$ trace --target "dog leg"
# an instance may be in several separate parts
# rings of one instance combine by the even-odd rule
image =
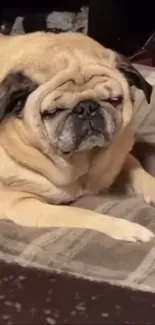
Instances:
[[[123,171],[127,177],[127,188],[131,189],[135,194],[142,197],[146,202],[150,204],[155,205],[155,178],[145,171],[138,160],[130,154],[129,155],[124,166]]]
[[[87,210],[79,208],[67,206],[57,206],[48,204],[33,197],[25,193],[17,192],[5,191],[1,190],[0,193],[1,198],[0,207],[0,215],[2,219],[6,218],[11,220],[21,225],[31,227],[58,227],[90,229],[98,231],[110,236],[116,239],[121,240],[125,240],[134,242],[136,241],[147,242],[154,236],[152,232],[144,227],[126,220],[112,217],[107,215],[103,215]]]

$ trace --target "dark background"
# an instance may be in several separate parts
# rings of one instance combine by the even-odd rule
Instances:
[[[88,31],[89,35],[104,45],[112,48],[125,55],[131,55],[141,47],[150,35],[151,33],[155,31],[155,5],[153,1],[147,0],[149,1],[129,0],[60,0],[42,1],[40,0],[39,8],[37,7],[26,6],[23,0],[21,8],[14,0],[13,2],[14,6],[10,7],[5,7],[6,3],[2,2],[0,8],[0,15],[1,23],[6,23],[10,24],[17,16],[25,16],[25,22],[29,32],[37,28],[36,22],[32,28],[29,28],[29,19],[31,15],[41,15],[39,19],[41,20],[43,13],[47,14],[53,10],[71,10],[76,11],[80,10],[81,5],[90,5],[89,18],[89,26]],[[41,29],[45,29],[45,23],[42,22],[38,28]]]

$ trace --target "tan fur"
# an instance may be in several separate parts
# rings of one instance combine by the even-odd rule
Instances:
[[[96,194],[107,189],[112,185],[120,171],[124,170],[128,175],[135,194],[141,195],[150,202],[155,202],[155,182],[129,154],[134,142],[134,133],[132,129],[132,117],[133,109],[128,85],[122,74],[118,72],[116,65],[116,56],[114,52],[103,47],[91,39],[83,35],[70,33],[57,35],[39,32],[31,34],[15,36],[0,36],[0,81],[11,71],[22,71],[40,85],[28,98],[24,110],[24,116],[22,120],[12,117],[7,118],[0,126],[0,217],[9,219],[26,226],[49,227],[66,227],[87,228],[103,232],[114,238],[132,241],[140,240],[145,242],[151,239],[153,235],[150,231],[139,225],[120,219],[82,209],[59,205],[76,199],[87,194]],[[121,91],[124,98],[124,103],[122,111],[122,127],[114,137],[109,149],[105,151],[101,148],[95,148],[91,151],[87,150],[75,153],[72,158],[67,160],[53,152],[44,134],[44,130],[38,115],[39,109],[43,110],[54,102],[53,95],[59,84],[71,76],[75,84],[67,83],[60,89],[61,98],[65,95],[65,102],[67,107],[71,107],[79,101],[90,97],[94,99],[98,98],[103,91],[106,97],[106,88],[100,86],[106,83],[111,86],[112,91]],[[108,74],[108,80],[105,81],[104,73]],[[88,79],[94,74],[93,81]]]

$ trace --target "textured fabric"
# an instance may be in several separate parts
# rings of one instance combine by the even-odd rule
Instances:
[[[8,262],[15,262],[24,266],[42,268],[50,271],[67,272],[77,276],[87,278],[98,281],[106,281],[136,288],[143,290],[155,291],[155,240],[145,244],[117,241],[103,234],[93,231],[78,229],[57,228],[49,229],[35,229],[25,228],[4,220],[0,222],[0,258]],[[74,205],[80,206],[116,217],[120,217],[137,222],[155,231],[155,209],[151,207],[138,198],[131,197],[109,196],[88,197],[78,200]],[[153,118],[155,121],[155,114],[154,107],[155,95],[153,96],[151,105],[148,107],[143,96],[142,92],[137,92],[137,99],[135,111],[136,121],[135,126],[139,134],[143,133],[152,135]],[[155,84],[155,73],[153,69],[143,68],[143,73],[149,81]],[[31,213],[33,218],[33,211]]]

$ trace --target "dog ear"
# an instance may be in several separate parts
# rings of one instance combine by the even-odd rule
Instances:
[[[134,67],[127,58],[122,55],[117,54],[116,63],[117,61],[117,67],[119,71],[123,73],[131,86],[133,85],[137,88],[143,91],[145,95],[145,97],[148,103],[150,103],[151,99],[151,96],[153,88],[145,79],[135,67],[134,69]]]
[[[24,75],[24,73],[20,72],[10,72],[4,79],[0,84],[0,122],[6,115],[11,114],[19,114],[22,108],[27,97],[32,91],[36,89],[38,85],[33,82],[28,76]]]

